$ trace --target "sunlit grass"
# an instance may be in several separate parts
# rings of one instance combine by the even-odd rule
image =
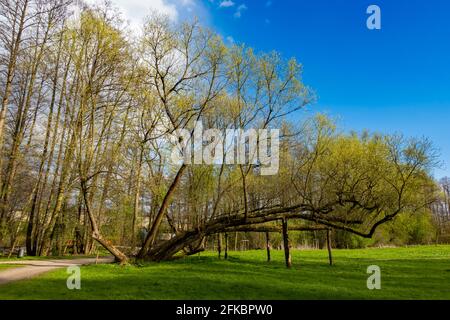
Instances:
[[[218,259],[216,253],[208,252],[176,261],[157,263],[148,263],[141,266],[93,265],[82,267],[81,282],[81,290],[68,290],[66,286],[67,273],[64,269],[45,274],[37,278],[9,284],[0,287],[0,299],[450,299],[450,246],[420,246],[420,247],[352,250],[334,250],[335,266],[328,266],[327,250],[293,250],[293,269],[285,269],[282,251],[272,251],[272,262],[266,262],[265,250],[240,252],[230,252],[228,261]],[[366,286],[368,265],[378,265],[381,269],[382,290],[368,290]]]

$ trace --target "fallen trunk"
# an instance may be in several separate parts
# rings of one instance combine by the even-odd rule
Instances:
[[[260,226],[265,223],[285,219],[300,219],[314,222],[320,225],[324,225],[351,232],[354,231],[348,225],[359,225],[363,222],[359,220],[348,220],[335,217],[326,216],[325,214],[319,214],[308,205],[301,204],[288,207],[277,207],[258,209],[249,211],[247,218],[244,213],[239,213],[219,216],[211,220],[204,225],[178,234],[171,239],[156,245],[152,246],[146,255],[138,255],[138,258],[154,261],[159,261],[172,259],[178,252],[194,244],[199,242],[206,237],[218,233],[252,231],[258,230],[262,232],[280,232],[280,228],[276,226]],[[325,230],[327,227],[292,227],[292,230],[302,231]]]
[[[285,208],[276,208],[260,210],[246,217],[243,213],[239,214],[223,216],[218,217],[201,227],[180,233],[171,239],[155,246],[151,249],[144,259],[155,261],[159,261],[171,259],[175,254],[196,242],[200,241],[205,237],[219,233],[223,233],[233,231],[250,231],[259,230],[279,232],[279,227],[254,226],[256,225],[278,220],[285,218],[293,219],[297,219],[311,216],[306,207],[301,205]],[[311,230],[311,227],[298,227],[297,230],[302,231]]]

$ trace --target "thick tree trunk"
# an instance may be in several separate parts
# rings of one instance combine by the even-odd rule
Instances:
[[[155,241],[159,230],[159,228],[168,207],[170,203],[171,198],[176,188],[180,181],[184,171],[187,167],[184,163],[178,171],[176,176],[174,180],[170,186],[164,198],[160,208],[156,217],[146,238],[143,246],[138,254],[138,258],[144,258],[148,253]]]
[[[269,232],[265,232],[266,239],[266,243],[267,257],[267,261],[269,262],[271,261],[270,248],[270,243]]]
[[[133,215],[132,222],[132,226],[131,245],[134,246],[136,238],[135,231],[136,233],[136,221],[138,217],[139,213],[140,200],[141,178],[142,165],[144,152],[144,147],[140,145],[138,158],[137,162],[136,175],[136,183],[134,192]]]
[[[90,208],[89,200],[88,199],[86,182],[83,179],[81,182],[81,192],[83,193],[83,197],[86,210],[91,226],[92,238],[98,242],[115,257],[116,261],[122,264],[126,264],[128,261],[128,257],[119,250],[109,241],[103,238],[98,227],[96,220],[92,211]]]

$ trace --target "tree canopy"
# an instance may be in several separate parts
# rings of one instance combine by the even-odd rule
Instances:
[[[404,212],[415,212],[427,207],[435,200],[436,186],[429,173],[436,161],[433,146],[427,139],[405,138],[399,135],[341,133],[326,115],[300,120],[298,111],[315,102],[315,93],[302,82],[302,65],[294,59],[286,60],[276,52],[260,53],[242,44],[226,45],[219,35],[195,22],[176,24],[155,12],[144,22],[142,35],[132,37],[112,8],[81,6],[75,16],[69,2],[33,0],[0,0],[0,61],[1,81],[0,146],[2,153],[0,241],[5,242],[8,235],[13,246],[25,235],[28,254],[41,255],[64,251],[70,241],[75,252],[89,252],[95,240],[122,262],[135,255],[141,258],[157,260],[168,259],[179,253],[190,254],[201,249],[206,238],[214,234],[237,231],[241,228],[272,226],[280,219],[299,220],[299,227],[326,227],[345,231],[364,237],[372,237],[377,227]],[[261,175],[262,163],[175,164],[170,161],[174,135],[182,129],[192,132],[199,121],[205,129],[225,130],[238,128],[244,130],[280,129],[279,173],[272,175]],[[146,231],[141,239],[142,226]]]

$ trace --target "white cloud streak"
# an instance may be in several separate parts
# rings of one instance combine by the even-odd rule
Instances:
[[[240,18],[242,16],[242,12],[248,9],[246,5],[244,4],[240,4],[242,5],[239,5],[235,13],[234,12],[234,17],[236,18]]]
[[[236,4],[233,1],[229,0],[224,0],[226,1],[221,1],[219,5],[220,8],[225,8],[232,7]]]

